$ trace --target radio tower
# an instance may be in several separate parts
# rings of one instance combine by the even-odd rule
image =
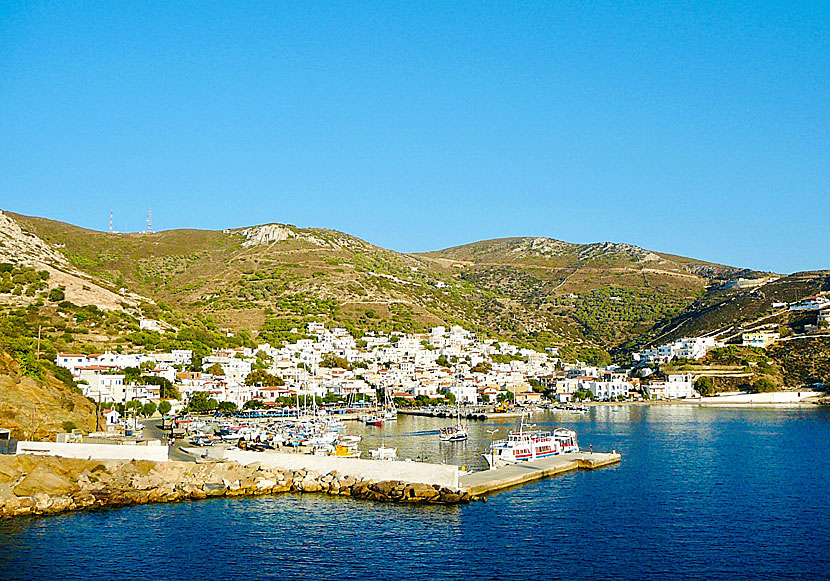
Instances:
[[[112,234],[113,232],[113,211],[111,210],[110,214],[109,229],[109,233]]]
[[[147,225],[146,232],[151,234],[152,230],[151,209],[151,208],[148,209]]]

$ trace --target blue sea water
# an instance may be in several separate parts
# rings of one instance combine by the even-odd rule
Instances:
[[[0,523],[0,580],[75,579],[338,579],[674,579],[830,579],[830,410],[815,408],[757,409],[710,409],[684,406],[638,407],[598,407],[586,415],[548,414],[535,419],[541,427],[565,425],[577,429],[582,446],[622,452],[621,465],[593,472],[576,472],[490,495],[487,502],[455,507],[393,505],[318,495],[286,495],[245,499],[217,499],[168,505],[153,505],[43,518],[28,518]],[[365,433],[367,443],[394,443],[404,455],[448,459],[475,465],[494,428],[506,429],[510,421],[471,424],[472,440],[455,448],[441,447],[432,431],[447,420],[402,417],[396,425]]]

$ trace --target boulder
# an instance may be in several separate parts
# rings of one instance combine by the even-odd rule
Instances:
[[[440,496],[440,492],[436,490],[431,486],[419,483],[412,483],[405,486],[401,500],[403,502],[415,503],[432,501]]]
[[[65,476],[55,472],[50,464],[46,463],[40,463],[13,489],[17,496],[32,496],[38,493],[43,493],[51,496],[66,495],[74,493],[80,489],[78,485]]]

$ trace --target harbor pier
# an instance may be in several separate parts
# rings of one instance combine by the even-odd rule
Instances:
[[[564,454],[530,462],[524,462],[463,475],[459,479],[459,487],[473,495],[481,495],[544,478],[581,469],[591,470],[613,465],[621,462],[621,454],[614,452],[609,453],[589,452],[580,452],[569,454]]]

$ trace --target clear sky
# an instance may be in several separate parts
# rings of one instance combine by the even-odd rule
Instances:
[[[215,229],[273,222],[334,228],[398,251],[423,251],[502,236],[547,236],[573,242],[615,241],[718,262],[780,272],[830,267],[830,2],[477,3],[447,2],[245,2],[116,2],[0,2],[0,208],[106,231],[113,208],[116,230],[142,230],[150,206],[155,230],[188,227]]]

